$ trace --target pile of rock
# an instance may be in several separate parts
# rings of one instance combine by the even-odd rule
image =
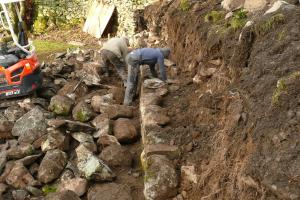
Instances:
[[[130,189],[126,186],[114,183],[104,183],[114,181],[117,175],[115,171],[119,168],[131,170],[133,157],[126,144],[136,143],[138,136],[138,131],[135,118],[136,114],[134,108],[121,105],[123,98],[124,89],[114,86],[113,80],[111,85],[105,85],[101,84],[102,79],[101,70],[96,53],[92,51],[80,51],[78,52],[57,54],[55,60],[48,64],[43,64],[42,68],[45,80],[43,88],[39,93],[39,98],[25,99],[1,111],[0,120],[0,153],[0,199],[49,199],[53,200],[74,199],[79,199],[84,196],[91,200],[96,199],[99,192],[109,200],[112,194],[121,194],[128,199],[132,199]]]

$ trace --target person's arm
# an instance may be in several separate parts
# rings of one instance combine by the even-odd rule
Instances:
[[[157,62],[159,66],[159,68],[161,79],[162,81],[166,81],[167,80],[167,76],[164,63],[164,57],[161,53],[158,57]]]

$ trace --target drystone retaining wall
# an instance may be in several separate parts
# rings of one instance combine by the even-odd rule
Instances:
[[[179,177],[176,171],[176,167],[174,163],[174,159],[178,159],[180,156],[180,151],[177,145],[170,145],[169,141],[164,139],[165,137],[165,128],[171,119],[166,114],[164,110],[160,105],[164,97],[168,92],[167,85],[158,79],[147,79],[141,84],[140,105],[140,109],[142,125],[141,131],[142,137],[143,151],[141,155],[141,161],[145,175],[144,176],[144,195],[146,200],[160,200],[176,197]]]
[[[60,27],[64,27],[77,24],[83,23],[86,18],[87,13],[90,6],[93,0],[51,0],[47,1],[35,0],[36,14],[36,18],[34,24],[34,30],[37,32],[43,32],[49,27],[55,26]],[[105,0],[104,3],[109,4],[114,4],[116,7],[117,15],[118,21],[117,19],[118,26],[117,35],[133,35],[136,29],[135,14],[136,11],[143,8],[153,2],[155,0]]]

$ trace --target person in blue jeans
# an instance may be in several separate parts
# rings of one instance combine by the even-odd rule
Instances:
[[[170,49],[168,48],[140,48],[142,49],[137,49],[133,51],[126,56],[126,62],[128,66],[128,70],[127,85],[125,93],[124,101],[124,105],[131,105],[133,101],[136,92],[138,81],[138,76],[140,69],[140,65],[148,65],[150,69],[150,71],[153,77],[158,78],[158,75],[155,69],[155,65],[158,64],[159,68],[160,76],[159,78],[163,81],[167,80],[166,68],[165,70],[164,59],[168,58],[170,53]]]

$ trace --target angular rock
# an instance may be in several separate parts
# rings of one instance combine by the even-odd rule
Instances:
[[[145,88],[152,89],[157,89],[162,87],[165,86],[165,83],[159,79],[158,78],[155,78],[151,79],[147,79],[145,80],[143,85]]]
[[[37,182],[34,179],[27,169],[20,163],[16,163],[11,170],[6,178],[6,183],[14,187],[15,188],[21,189],[26,188],[27,185],[32,185],[30,186],[36,185]]]
[[[80,200],[80,199],[76,193],[72,191],[68,190],[63,191],[59,192],[51,193],[44,198],[44,200]]]
[[[138,136],[137,131],[134,125],[131,120],[123,118],[117,119],[114,123],[113,133],[120,143],[126,143],[135,142]]]
[[[245,0],[223,0],[221,4],[223,8],[230,11],[233,10],[243,7]]]
[[[93,136],[96,138],[100,137],[102,135],[106,135],[110,134],[111,130],[111,128],[110,124],[111,124],[110,120],[107,115],[103,114],[102,114],[98,116],[92,121],[92,123],[98,130],[99,131],[95,132]]]
[[[90,143],[94,143],[93,137],[91,135],[81,132],[75,132],[77,133],[73,133],[71,134],[74,139],[81,143],[86,143],[84,142]]]
[[[141,110],[145,108],[150,105],[160,105],[162,101],[162,97],[155,93],[145,93],[141,96],[140,100],[140,104]]]
[[[42,156],[42,154],[39,154],[35,155],[27,156],[19,160],[16,161],[19,162],[23,164],[25,166],[31,165],[33,163],[40,157]]]
[[[166,125],[170,122],[170,118],[169,117],[165,115],[165,113],[164,109],[159,106],[153,105],[151,105],[142,110],[141,109],[143,117],[142,118],[143,125],[146,127],[157,126],[162,126]]]
[[[43,152],[44,152],[55,149],[59,149],[63,151],[68,150],[69,146],[69,140],[68,136],[64,135],[64,134],[57,130],[49,130],[48,133],[47,138],[43,143],[42,141],[41,148]]]
[[[33,154],[35,150],[33,146],[34,145],[28,144],[21,144],[21,145],[14,147],[13,147],[8,150],[7,151],[7,159],[20,159]]]
[[[182,166],[181,169],[181,179],[184,183],[188,183],[190,182],[194,184],[197,184],[198,182],[198,177],[195,171],[195,166]]]
[[[267,0],[245,0],[244,7],[246,10],[250,12],[254,12],[262,10],[266,7],[267,3],[268,3]]]
[[[64,96],[57,95],[53,97],[52,96],[51,101],[49,106],[49,110],[53,112],[58,115],[61,115],[66,116],[70,113],[74,103],[74,101],[68,97]]]
[[[8,188],[8,185],[4,184],[5,183],[0,183],[0,198],[1,198],[3,193],[5,193]]]
[[[51,119],[53,120],[48,120],[48,125],[54,128],[58,128],[63,127],[67,129],[68,131],[75,132],[81,131],[88,132],[92,132],[96,130],[95,128],[85,123],[68,120],[58,119]]]
[[[274,3],[271,8],[270,8],[265,12],[265,16],[267,14],[273,13],[281,9],[290,10],[297,8],[295,5],[292,5],[288,3],[287,2],[282,0],[279,0],[275,2]]]
[[[74,107],[74,108],[72,112],[73,118],[74,120],[82,122],[86,122],[91,120],[95,115],[96,114],[92,111],[91,106],[83,101],[79,103]]]
[[[48,135],[46,134],[42,136],[33,142],[33,145],[35,149],[40,149],[42,145],[42,143],[46,141],[48,137]]]
[[[167,199],[173,197],[177,194],[178,179],[175,166],[172,163],[166,156],[160,155],[152,155],[142,161],[145,170],[144,185],[144,195],[146,199],[158,200],[163,199]]]
[[[43,135],[46,134],[46,129],[47,127],[44,114],[39,107],[36,107],[30,111],[20,118],[14,125],[14,126],[12,130],[12,136],[16,136],[20,137],[18,139],[19,143],[32,143]]]
[[[133,116],[133,108],[128,106],[122,105],[102,105],[100,108],[100,112],[106,114],[107,114],[110,119],[125,118],[132,118]]]
[[[124,99],[124,95],[125,93],[123,88],[118,87],[114,87],[110,89],[109,90],[108,92],[112,94],[113,98],[114,99],[116,104],[122,104]]]
[[[104,147],[112,145],[121,145],[118,141],[116,137],[112,135],[102,134],[101,134],[98,139],[97,142],[97,144],[101,146],[102,147]]]
[[[126,167],[130,167],[132,163],[133,159],[133,157],[130,151],[124,147],[119,145],[112,145],[103,149],[100,155],[100,158],[104,161],[110,166],[115,167],[125,166]]]
[[[14,190],[13,192],[12,190],[12,195],[14,199],[15,200],[25,200],[29,198],[30,197],[29,193],[25,190]]]
[[[131,195],[130,189],[128,186],[114,183],[110,183],[106,184],[97,184],[91,187],[88,192],[87,199],[90,200],[99,200],[99,197],[101,197],[101,200],[131,200],[133,199]]]
[[[87,86],[83,83],[78,82],[80,81],[72,80],[74,81],[70,81],[65,84],[64,87],[59,90],[57,94],[61,96],[67,96],[73,94],[75,94],[76,99],[81,97],[87,94],[88,90]]]
[[[35,187],[29,186],[28,187],[27,185],[26,190],[35,197],[42,197],[43,196],[43,192],[39,189]]]
[[[75,178],[71,179],[61,182],[58,187],[58,192],[69,190],[74,192],[75,193],[79,196],[81,196],[85,194],[87,190],[87,184],[88,184],[86,179],[80,178]]]
[[[77,77],[83,80],[83,81],[87,86],[100,85],[101,78],[100,78],[99,74],[100,68],[100,64],[95,62],[91,62],[87,63],[84,63],[83,68],[82,70],[78,70],[75,72],[76,76]]]
[[[96,95],[98,96],[93,96],[91,100],[91,104],[94,111],[96,112],[100,112],[100,109],[102,105],[109,105],[114,103],[113,96],[112,94],[109,94],[100,96]]]
[[[83,145],[78,145],[80,146],[76,148],[77,160],[77,166],[79,170],[86,178],[90,180],[101,181],[112,181],[115,177],[115,175],[110,169],[103,161],[98,158],[90,151]]]
[[[38,174],[38,178],[41,182],[46,183],[48,183],[54,180],[59,177],[60,174],[63,170],[67,163],[67,154],[61,150],[55,149],[56,150],[51,150],[47,152],[41,163],[39,167]]]
[[[144,149],[145,156],[147,157],[151,155],[164,155],[168,157],[170,159],[175,159],[180,157],[180,150],[177,145],[159,144],[155,144],[151,145],[146,145]]]
[[[12,133],[13,123],[10,121],[2,119],[0,119],[0,139],[9,139],[13,138]]]

